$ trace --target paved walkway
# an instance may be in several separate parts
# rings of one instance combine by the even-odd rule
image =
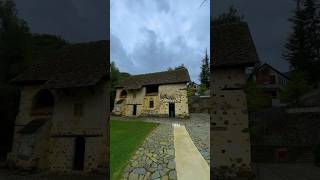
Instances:
[[[137,151],[130,161],[130,162],[124,172],[123,179],[130,180],[139,180],[160,179],[166,180],[170,179],[174,180],[177,179],[176,171],[175,156],[174,144],[173,139],[173,129],[171,124],[160,124],[146,139],[141,147]]]
[[[184,125],[185,132],[190,134],[189,140],[193,145],[192,152],[197,152],[198,158],[203,160],[200,161],[205,163],[207,168],[206,160],[209,164],[210,158],[210,149],[209,142],[210,144],[209,125],[209,115],[205,114],[192,114],[190,119],[180,119],[162,118],[144,117],[131,119],[134,121],[138,121],[155,122],[160,124],[146,139],[141,147],[139,148],[131,159],[123,174],[123,179],[127,180],[154,179],[165,180],[170,179],[177,180],[176,161],[176,150],[174,140],[174,129],[172,125],[178,123]],[[117,117],[116,120],[122,120],[122,117]],[[183,177],[179,177],[178,180],[183,179]],[[123,120],[127,120],[127,118],[123,118]],[[187,147],[181,147],[182,149]]]
[[[176,167],[178,180],[196,180],[194,179],[209,180],[210,178],[210,170],[209,166],[194,144],[186,129],[184,125],[176,124],[174,126],[174,138]]]
[[[210,166],[210,118],[209,114],[203,113],[198,113],[194,114],[191,114],[191,118],[187,121],[184,121],[184,124],[193,142],[207,162]]]

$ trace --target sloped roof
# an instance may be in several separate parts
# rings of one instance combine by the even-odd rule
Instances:
[[[43,83],[43,88],[61,88],[78,87],[94,85],[98,82],[104,77],[108,75],[107,61],[108,53],[107,48],[108,50],[109,43],[106,41],[99,41],[95,42],[85,43],[66,45],[63,49],[57,50],[57,55],[51,58],[53,59],[44,61],[46,62],[41,62],[35,63],[31,65],[22,73],[12,80],[13,82],[22,84],[38,82]]]
[[[280,75],[289,80],[290,78],[284,73],[282,73],[270,65],[266,63],[263,64],[255,68],[251,74],[250,73],[249,80],[252,76],[252,75],[265,68],[269,68],[271,69]]]
[[[244,21],[239,23],[221,24],[217,25],[216,23],[212,23],[211,27],[212,31],[211,39],[211,43],[213,51],[213,59],[212,63],[213,67],[217,67],[240,66],[251,66],[255,63],[259,61],[256,49],[253,41],[251,35],[248,25]]]
[[[142,87],[142,86],[153,85],[170,84],[181,83],[185,83],[190,82],[190,77],[187,69],[182,68],[182,69],[173,70],[160,72],[145,74],[135,75],[128,78],[119,83],[116,87],[120,88],[131,89],[138,89]]]

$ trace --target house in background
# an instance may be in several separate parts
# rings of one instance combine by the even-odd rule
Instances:
[[[187,85],[190,79],[187,69],[179,69],[161,72],[147,74],[135,75],[126,79],[116,86],[116,95],[113,114],[124,116],[148,116],[171,117],[177,117],[184,118],[189,116],[188,108]]]
[[[281,106],[285,105],[280,102],[280,93],[282,89],[286,86],[288,81],[289,81],[289,77],[284,73],[279,72],[279,71],[268,64],[266,63],[265,63],[253,69],[252,73],[250,74],[248,79],[249,81],[251,80],[255,82],[257,86],[257,88],[262,89],[263,93],[264,96],[268,96],[272,100],[271,105],[274,106]]]
[[[58,50],[58,55],[51,60],[38,63],[32,65],[14,79],[13,82],[21,87],[21,94],[19,112],[16,119],[13,145],[12,150],[8,155],[8,161],[13,166],[28,170],[32,169],[62,172],[67,172],[75,170],[88,172],[107,168],[108,164],[107,147],[108,136],[107,132],[108,102],[108,71],[106,55],[107,55],[107,45],[106,41],[98,41],[100,42],[85,43],[68,45],[60,50]]]

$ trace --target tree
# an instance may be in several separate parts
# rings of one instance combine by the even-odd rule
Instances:
[[[280,99],[284,102],[291,104],[289,105],[294,105],[299,103],[300,98],[309,91],[310,91],[311,88],[307,81],[304,79],[304,75],[302,72],[295,70],[294,72],[293,70],[291,77],[286,86],[280,94]]]
[[[110,95],[110,108],[111,112],[114,106],[114,102],[116,95],[116,88],[115,88],[118,83],[127,78],[131,76],[130,75],[129,73],[120,72],[120,70],[116,66],[115,62],[111,62],[110,67],[110,80],[111,84]]]
[[[249,111],[255,111],[270,106],[271,102],[272,101],[270,97],[263,95],[263,91],[257,87],[257,84],[253,81],[251,81],[247,83],[245,91],[246,91],[248,108]]]
[[[0,152],[0,158],[10,151],[12,141],[14,126],[15,117],[18,111],[20,92],[19,88],[15,86],[9,84],[10,77],[10,71],[14,65],[18,63],[26,62],[30,59],[31,49],[30,51],[32,36],[27,25],[25,21],[17,17],[17,12],[13,1],[6,1],[4,2],[0,2],[0,100],[0,118],[1,122],[0,131],[0,150],[5,150]]]
[[[5,83],[4,82],[8,81],[8,74],[10,67],[14,64],[28,61],[31,57],[30,58],[31,51],[32,35],[27,24],[24,20],[17,18],[17,11],[15,5],[13,1],[9,0],[10,1],[0,2],[0,60],[1,58],[0,65],[0,82]]]
[[[220,15],[216,18],[213,19],[214,23],[218,24],[222,24],[233,23],[242,22],[244,18],[244,16],[238,14],[238,10],[232,5],[232,7],[231,5],[228,12],[225,12]]]
[[[316,6],[313,0],[305,0],[302,2],[299,0],[297,0],[297,6],[294,12],[294,16],[288,20],[292,23],[292,32],[289,36],[286,43],[285,47],[286,49],[283,55],[284,58],[291,64],[291,68],[296,70],[303,74],[310,84],[312,84],[320,80],[318,73],[320,69],[319,44],[320,19],[317,13],[319,10]]]
[[[200,85],[204,85],[207,89],[210,87],[210,69],[209,58],[207,53],[207,49],[205,52],[205,56],[202,61],[201,70],[200,77],[199,75]]]
[[[208,89],[206,85],[204,84],[200,84],[198,91],[198,93],[200,96],[204,95],[205,91]]]
[[[181,64],[181,65],[174,67],[175,68],[170,67],[166,70],[169,71],[181,69],[187,69],[184,64]]]

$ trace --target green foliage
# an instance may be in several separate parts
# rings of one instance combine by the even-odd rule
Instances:
[[[25,21],[17,17],[17,13],[15,5],[12,1],[6,1],[4,2],[0,2],[0,57],[1,61],[0,62],[0,82],[4,82],[8,81],[8,73],[10,69],[13,64],[18,63],[25,62],[31,59],[31,52],[32,36],[27,25]]]
[[[204,84],[200,84],[199,88],[198,93],[200,96],[204,95],[205,91],[208,90],[207,86]]]
[[[250,111],[254,111],[267,107],[271,105],[271,98],[263,94],[263,91],[257,87],[257,85],[254,81],[250,81],[249,83],[248,81],[245,91],[247,96],[247,100],[248,110]]]
[[[242,22],[244,18],[244,16],[238,14],[238,10],[232,5],[232,7],[231,5],[228,12],[225,12],[223,13],[212,21],[214,21],[214,23],[218,24],[222,24],[233,23]]]
[[[206,86],[206,88],[209,88],[210,86],[210,69],[209,58],[207,53],[207,49],[205,52],[205,56],[202,61],[201,70],[199,77],[200,83],[202,85]]]
[[[137,149],[143,142],[146,137],[152,130],[158,126],[158,124],[146,122],[142,122],[129,120],[127,121],[111,120],[110,127],[110,142],[111,146],[110,151],[110,173],[111,179],[116,180],[121,179],[122,174],[124,169],[129,161],[131,157]]]
[[[291,80],[289,81],[288,82],[286,86],[280,94],[280,99],[284,102],[288,103],[292,105],[299,103],[299,99],[305,94],[311,90],[311,86],[308,83],[304,78],[305,75],[301,72],[297,71],[293,71],[291,76]]]
[[[175,68],[170,67],[166,70],[169,71],[181,69],[187,69],[184,64],[181,64],[181,65],[174,67]]]
[[[111,112],[114,106],[114,102],[116,95],[116,89],[115,87],[118,83],[127,78],[131,76],[130,75],[129,73],[120,72],[120,71],[116,66],[115,62],[111,62],[110,67],[110,80],[111,84],[110,95],[110,108]]]
[[[318,73],[320,70],[320,35],[319,37],[320,29],[320,16],[318,12],[320,7],[316,5],[314,0],[297,0],[297,6],[295,11],[293,17],[288,20],[292,23],[292,32],[289,36],[285,47],[286,51],[284,52],[283,56],[291,65],[295,69],[299,71],[303,71],[306,79],[310,84],[316,84],[320,79]]]
[[[187,88],[187,95],[188,97],[196,95],[195,94],[195,92],[192,88],[188,87]]]

